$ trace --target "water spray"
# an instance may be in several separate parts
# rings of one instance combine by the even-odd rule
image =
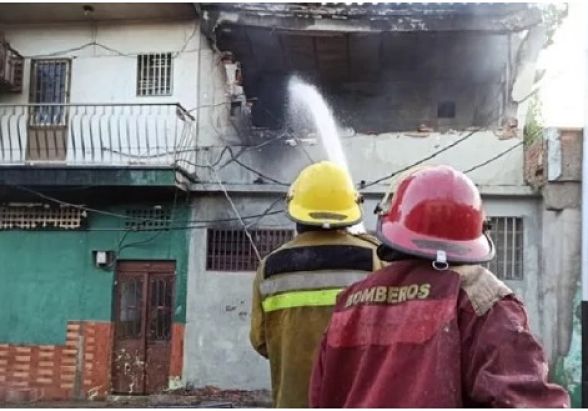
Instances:
[[[349,166],[345,155],[332,111],[316,87],[305,82],[296,76],[292,76],[288,84],[288,88],[290,105],[298,107],[303,107],[311,117],[321,142],[329,160],[339,165],[344,168],[349,176],[351,177]],[[365,233],[365,227],[363,222],[348,228],[351,233]]]

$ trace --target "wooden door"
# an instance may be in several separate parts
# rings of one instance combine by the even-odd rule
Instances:
[[[113,353],[112,376],[113,393],[140,394],[138,395],[157,393],[167,388],[168,382],[171,348],[171,333],[173,316],[174,296],[175,264],[171,262],[138,262],[126,261],[118,264],[115,291],[115,333]]]

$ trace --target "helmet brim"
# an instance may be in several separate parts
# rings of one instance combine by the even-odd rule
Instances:
[[[329,225],[331,227],[344,227],[354,225],[362,221],[362,212],[359,205],[343,210],[331,211],[333,210],[310,210],[293,202],[290,202],[287,209],[290,219],[295,222],[308,225],[319,226]]]
[[[494,258],[495,254],[495,248],[490,238],[485,233],[473,240],[457,241],[449,241],[435,237],[423,235],[410,230],[399,223],[393,222],[384,222],[379,217],[377,227],[377,236],[384,244],[396,250],[412,255],[433,260],[437,259],[437,250],[445,251],[447,257],[447,261],[451,263],[466,263],[475,264],[488,262]]]

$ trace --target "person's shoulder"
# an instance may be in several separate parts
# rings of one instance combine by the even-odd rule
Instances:
[[[348,233],[351,238],[358,243],[366,245],[370,247],[371,248],[376,248],[381,244],[379,240],[373,235],[366,233]]]
[[[449,268],[460,276],[461,288],[466,294],[478,316],[482,316],[491,309],[494,305],[505,297],[513,294],[512,290],[503,282],[494,275],[491,271],[480,265],[460,265]]]
[[[267,265],[268,261],[275,257],[277,255],[281,253],[285,250],[293,248],[297,246],[297,237],[294,238],[284,243],[280,246],[270,252],[261,259],[260,263],[260,267],[264,272]]]

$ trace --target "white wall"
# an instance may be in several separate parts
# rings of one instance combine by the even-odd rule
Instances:
[[[24,104],[29,102],[31,60],[35,58],[71,58],[70,103],[74,105],[86,103],[111,104],[179,103],[188,111],[198,106],[198,71],[201,37],[199,23],[194,21],[150,23],[121,23],[30,25],[8,26],[4,28],[5,37],[16,50],[25,57],[24,84],[22,94],[0,94],[0,104]],[[178,116],[174,106],[109,107],[73,107],[68,110],[67,164],[83,165],[96,164],[121,165],[153,164],[168,165],[178,158],[193,160],[194,151],[176,155],[177,150],[193,150],[196,143],[195,123]],[[159,52],[173,52],[172,69],[172,94],[168,96],[137,96],[137,54]],[[4,146],[23,147],[14,157],[0,156],[2,162],[16,163],[25,161],[24,147],[31,143],[31,136],[27,124],[26,108],[0,108],[0,125]],[[180,163],[187,169],[193,169],[186,163]],[[203,49],[209,46],[203,41]]]
[[[180,22],[142,23],[101,23],[94,26],[87,24],[69,24],[5,26],[3,30],[6,38],[13,48],[26,58],[23,93],[16,95],[1,94],[0,103],[27,103],[29,94],[30,64],[31,58],[72,58],[72,68],[70,103],[180,103],[186,108],[190,109],[196,106],[197,75],[196,71],[199,49],[200,31],[196,21]],[[137,66],[137,54],[160,52],[179,52],[185,45],[185,50],[174,59],[173,94],[170,96],[154,97],[136,97]],[[82,49],[63,53],[68,49],[77,48],[91,42],[99,43],[125,55],[124,56],[97,46],[89,46]]]

